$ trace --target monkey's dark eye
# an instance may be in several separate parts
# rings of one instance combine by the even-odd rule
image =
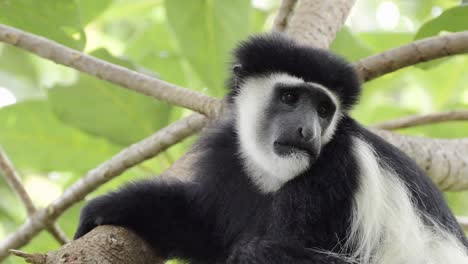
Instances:
[[[325,102],[321,102],[318,106],[317,111],[320,117],[325,118],[329,116],[332,112],[333,111],[332,107],[329,103]]]
[[[298,93],[291,91],[285,91],[281,93],[280,98],[281,102],[286,103],[284,104],[292,105],[298,102],[299,98],[299,97]]]

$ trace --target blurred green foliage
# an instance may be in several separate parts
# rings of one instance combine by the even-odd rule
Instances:
[[[270,30],[279,0],[64,0],[2,0],[0,4],[0,22],[26,30],[104,59],[213,96],[222,97],[225,93],[224,83],[230,58],[230,52],[237,42],[252,33]],[[187,110],[177,108],[41,59],[10,46],[0,45],[0,143],[8,153],[21,174],[28,190],[39,206],[44,206],[85,173],[128,145],[141,139],[188,114]],[[332,45],[332,49],[352,61],[429,36],[468,29],[468,7],[457,0],[445,0],[391,1],[369,0],[358,1],[347,23]],[[366,125],[408,115],[454,109],[468,108],[468,56],[464,55],[407,68],[366,83],[360,103],[352,115]],[[128,181],[160,173],[185,152],[193,141],[194,136],[155,158],[130,170],[120,177],[103,186],[89,197],[111,190]],[[26,218],[24,207],[0,176],[0,239],[17,228]],[[401,133],[449,138],[468,137],[468,123],[455,122],[407,129]],[[58,246],[48,233],[43,232],[24,249],[33,252],[50,250]],[[59,218],[60,224],[68,235],[73,235],[82,201]],[[457,214],[468,215],[468,194],[462,192],[448,194],[450,204]],[[21,263],[19,259],[8,258],[5,263]]]

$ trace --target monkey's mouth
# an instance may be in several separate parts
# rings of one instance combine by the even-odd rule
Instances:
[[[275,141],[274,144],[274,151],[280,156],[285,156],[290,155],[296,153],[305,154],[311,156],[315,156],[314,153],[315,152],[312,147],[305,144],[301,144],[296,142],[288,141]]]

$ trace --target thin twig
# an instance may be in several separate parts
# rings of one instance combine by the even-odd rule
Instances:
[[[155,98],[171,104],[187,108],[204,114],[208,116],[215,116],[220,109],[217,108],[216,99],[158,79],[153,78],[147,75],[127,69],[127,68],[110,63],[72,49],[45,38],[4,25],[0,24],[0,41],[19,47],[47,59],[66,66],[71,67],[77,70],[129,89]]]
[[[27,263],[38,264],[43,264],[47,263],[47,254],[36,253],[30,254],[32,253],[27,253],[22,251],[10,249],[9,252],[14,255],[23,258]]]
[[[297,0],[282,0],[281,5],[278,10],[274,20],[273,29],[275,31],[283,32],[287,27],[288,22],[289,18],[293,12],[293,10],[297,2]]]
[[[53,221],[71,206],[81,200],[88,194],[106,182],[119,175],[129,168],[155,156],[169,147],[179,142],[202,129],[207,122],[207,118],[199,114],[194,114],[164,128],[147,138],[126,148],[107,161],[90,171],[83,177],[71,186],[59,197],[47,207],[34,213],[29,219],[13,233],[0,243],[0,261],[6,257],[9,249],[19,248],[26,244],[46,226],[48,222]]]
[[[19,197],[22,201],[26,208],[27,212],[29,216],[33,215],[37,210],[37,209],[31,199],[23,185],[20,177],[16,171],[12,163],[0,145],[0,171],[4,176],[6,180],[9,185]],[[68,242],[69,240],[65,234],[60,228],[57,223],[52,223],[47,228],[50,234],[62,245]]]
[[[28,214],[32,214],[36,211],[36,207],[34,205],[23,185],[20,178],[13,165],[1,146],[0,147],[0,171],[3,175],[9,185],[15,192],[22,201],[26,208]]]
[[[355,63],[355,68],[363,81],[368,81],[383,75],[408,66],[414,65],[419,63],[444,57],[468,52],[468,31],[461,32],[453,33],[428,38],[413,42],[409,44],[386,51],[361,60]]]
[[[419,115],[409,116],[393,120],[388,121],[374,125],[372,126],[375,128],[387,130],[393,130],[411,127],[429,124],[452,121],[459,121],[468,120],[468,110],[461,110],[457,111],[450,111],[446,112],[434,113],[423,115]]]

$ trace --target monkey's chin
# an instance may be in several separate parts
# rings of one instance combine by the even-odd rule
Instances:
[[[278,141],[274,141],[273,148],[276,155],[286,158],[287,157],[300,157],[307,156],[310,160],[315,160],[316,158],[315,152],[308,147],[297,144],[287,143]]]

